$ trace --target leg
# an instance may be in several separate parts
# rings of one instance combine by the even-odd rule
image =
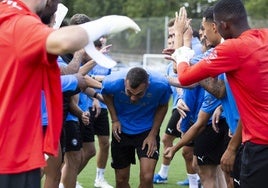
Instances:
[[[149,158],[142,157],[141,159],[140,157],[140,183],[139,188],[153,188],[153,176],[155,168],[157,161],[157,160]]]
[[[109,154],[110,143],[109,138],[110,133],[109,126],[108,113],[107,109],[103,108],[102,108],[100,113],[98,117],[94,119],[93,124],[94,130],[94,134],[98,136],[99,149],[97,153],[97,157],[96,161],[97,163],[96,174],[95,183],[95,187],[100,187],[113,188],[107,182],[104,177],[105,170]],[[92,111],[90,112],[94,114]]]
[[[44,187],[45,188],[58,188],[60,182],[61,176],[62,157],[62,155],[61,146],[59,146],[59,153],[57,157],[54,157],[50,156],[47,160],[47,165],[44,169],[45,176]]]
[[[182,151],[182,155],[185,161],[186,168],[187,174],[188,179],[188,184],[190,188],[196,188],[198,187],[198,183],[199,177],[193,165],[193,146],[184,146]],[[187,182],[179,182],[181,183],[180,185],[182,185],[183,184],[184,186]]]
[[[97,154],[97,165],[95,182],[94,186],[97,187],[113,188],[112,187],[112,186],[108,184],[109,183],[105,180],[104,175],[107,162],[109,153],[109,147],[110,145],[109,140],[109,136],[98,136],[99,144],[99,150]]]
[[[64,164],[62,168],[62,173],[61,182],[64,186],[64,188],[74,188],[76,184],[77,177],[81,163],[82,163],[82,137],[80,129],[78,122],[74,121],[66,121],[64,125],[66,140],[66,151],[64,157]]]
[[[65,188],[71,188],[75,187],[78,173],[79,172],[79,168],[81,164],[82,158],[82,150],[78,151],[70,151],[65,153],[64,160],[64,164],[62,169],[62,173],[61,182],[63,183],[64,187]]]
[[[93,142],[83,142],[82,155],[82,160],[81,164],[79,168],[79,174],[82,171],[87,164],[90,159],[95,156],[96,152],[95,143]]]
[[[122,169],[115,169],[116,183],[116,188],[130,188],[129,182],[130,170],[130,166],[127,167]]]
[[[166,183],[167,181],[168,174],[169,168],[169,166],[171,162],[172,161],[164,157],[162,157],[162,162],[161,167],[158,173],[158,174],[155,175],[154,179],[154,183]],[[162,140],[164,147],[163,149],[165,150],[167,147],[171,147],[173,145],[173,141],[174,141],[176,137],[171,135],[169,135],[165,133],[163,136]]]
[[[216,188],[218,183],[217,180],[217,166],[215,165],[202,165],[200,166],[199,164],[199,174],[202,184],[205,188]]]
[[[109,140],[109,136],[98,136],[99,144],[99,150],[97,156],[97,167],[100,168],[105,169],[107,163],[109,152],[109,147],[110,145]]]
[[[177,127],[177,122],[179,118],[179,114],[177,110],[178,109],[173,109],[172,114],[167,125],[165,132],[162,139],[162,142],[164,146],[163,150],[164,150],[168,147],[174,146],[173,145],[173,141],[181,135],[179,131],[177,130],[176,125]],[[153,182],[157,184],[162,183],[166,183],[167,181],[168,173],[171,160],[167,159],[163,157],[161,167],[158,173],[154,175],[154,177]]]
[[[79,168],[79,174],[87,164],[90,159],[94,156],[96,155],[96,150],[95,146],[94,133],[93,125],[92,124],[88,125],[84,125],[82,121],[80,121],[80,127],[82,138],[83,143],[82,144],[82,160],[81,164]]]

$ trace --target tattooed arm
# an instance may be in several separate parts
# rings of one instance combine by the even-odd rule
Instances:
[[[204,79],[198,83],[202,86],[202,87],[214,96],[219,99],[223,98],[226,94],[225,84],[223,80],[216,78],[218,77],[214,78],[209,77],[209,78]]]

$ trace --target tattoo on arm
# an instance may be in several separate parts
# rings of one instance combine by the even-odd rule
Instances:
[[[200,85],[206,90],[214,96],[219,99],[223,98],[224,97],[226,93],[224,81],[217,78],[212,78],[210,77],[205,79],[201,81],[200,80]]]

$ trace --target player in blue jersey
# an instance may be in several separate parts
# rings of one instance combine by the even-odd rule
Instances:
[[[94,135],[97,135],[99,145],[97,153],[96,164],[97,162],[96,172],[96,176],[94,184],[95,187],[99,187],[112,188],[105,179],[104,175],[107,162],[109,154],[110,143],[109,141],[110,129],[108,116],[108,112],[106,104],[100,101],[95,101],[97,100],[90,99],[89,102],[89,109],[91,120],[90,125],[91,131],[88,131],[88,135],[92,135],[90,137],[94,140]],[[96,65],[88,74],[93,78],[99,81],[102,81],[104,77],[110,74],[112,70],[99,65]],[[96,48],[100,48],[103,46],[101,42],[101,40],[99,40],[95,42],[95,44]],[[97,110],[94,103],[98,103],[100,111],[100,113],[96,117],[96,112]],[[96,92],[100,93],[100,90],[96,88]]]
[[[109,75],[103,81],[102,95],[110,113],[112,121],[112,141],[111,146],[112,162],[111,166],[115,169],[116,183],[116,187],[121,188],[126,188],[130,187],[129,183],[130,169],[130,165],[135,163],[135,150],[137,154],[140,161],[140,183],[139,187],[153,187],[153,177],[156,164],[159,157],[159,143],[160,141],[159,132],[161,124],[167,112],[169,99],[172,92],[166,78],[158,73],[144,70],[143,68],[135,67],[126,72],[124,71]]]

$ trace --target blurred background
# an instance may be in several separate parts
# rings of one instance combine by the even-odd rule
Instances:
[[[160,56],[162,49],[166,47],[167,41],[167,24],[170,19],[174,17],[176,11],[178,11],[181,6],[186,6],[188,17],[192,19],[192,28],[198,31],[201,23],[202,13],[207,7],[215,4],[216,0],[135,0],[64,0],[61,2],[69,8],[67,19],[76,13],[82,13],[86,14],[93,19],[96,19],[102,16],[111,14],[124,15],[131,17],[141,28],[141,32],[137,34],[131,31],[127,31],[108,37],[107,44],[112,44],[110,56],[119,63],[113,70],[114,71],[135,66],[140,66],[147,67],[161,71],[167,62]],[[242,0],[247,10],[250,25],[255,28],[268,27],[268,0]]]

